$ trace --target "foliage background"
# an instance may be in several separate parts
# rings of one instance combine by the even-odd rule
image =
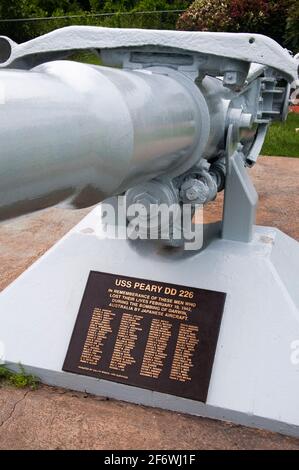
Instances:
[[[57,28],[72,24],[97,25],[116,27],[129,27],[163,29],[175,29],[213,31],[252,32],[266,34],[297,53],[299,49],[299,0],[194,0],[131,0],[0,0],[0,35],[7,35],[17,42],[23,42]],[[51,19],[49,17],[74,16],[74,18]],[[2,20],[18,19],[22,21],[16,22]],[[31,18],[40,18],[39,20],[27,21]],[[170,10],[170,12],[159,13],[162,10]],[[175,10],[185,11],[183,13]]]
[[[299,50],[299,0],[195,0],[186,11],[179,18],[177,24],[177,29],[190,30],[215,31],[246,32],[257,33],[267,35],[286,47],[290,47],[296,51]]]
[[[110,26],[111,27],[132,27],[158,29],[174,29],[180,13],[175,10],[185,11],[191,4],[191,0],[70,0],[0,0],[0,20],[17,18],[25,21],[0,23],[0,35],[7,35],[17,42],[23,42],[30,39],[55,29],[73,24]],[[76,18],[50,19],[45,18],[61,16],[72,16]],[[168,13],[154,13],[162,10],[174,10]],[[38,21],[27,21],[27,18],[42,18]],[[139,14],[145,11],[150,11],[150,14]],[[107,16],[92,16],[105,13]],[[113,12],[113,17],[107,14]]]

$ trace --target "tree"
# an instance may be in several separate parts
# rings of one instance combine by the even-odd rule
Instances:
[[[294,4],[289,8],[287,20],[286,25],[286,30],[285,37],[287,46],[293,49],[295,53],[296,52],[299,52],[299,12],[298,3],[297,5],[295,1]]]
[[[10,18],[25,19],[31,17],[42,17],[46,16],[45,11],[39,6],[39,0],[30,0],[29,2],[25,0],[8,0],[0,3],[0,18],[3,19],[12,19]],[[30,37],[33,37],[40,33],[37,23],[20,22],[16,23],[0,23],[0,34],[9,36],[17,42],[21,42]]]
[[[28,18],[44,18],[50,16],[76,15],[85,14],[76,0],[71,1],[65,0],[5,0],[0,2],[0,19],[24,19],[24,22],[14,22],[0,23],[0,34],[9,36],[15,41],[19,43],[46,33],[54,29],[71,24],[71,20],[50,20],[46,21],[42,20],[28,21]]]
[[[114,27],[131,27],[165,29],[174,29],[178,15],[176,12],[164,13],[154,12],[158,10],[167,10],[186,9],[190,4],[191,0],[69,0],[0,0],[0,19],[22,19],[25,21],[19,22],[12,22],[0,23],[0,35],[7,35],[17,42],[23,42],[40,35],[61,27],[73,24],[98,25]],[[28,18],[62,17],[75,15],[75,18],[67,18],[46,20],[28,21]],[[113,15],[101,16],[91,16],[90,13],[110,13],[108,12],[117,13]],[[155,11],[151,14],[141,14],[145,11]],[[124,12],[129,12],[129,15],[123,15]]]

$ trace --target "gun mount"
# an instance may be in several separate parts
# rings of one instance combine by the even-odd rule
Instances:
[[[88,27],[68,27],[19,45],[5,37],[0,38],[1,154],[0,215],[2,219],[28,212],[66,200],[74,208],[92,205],[109,196],[119,194],[129,189],[129,201],[137,201],[142,191],[142,200],[202,204],[215,198],[217,191],[227,188],[223,236],[250,240],[256,197],[246,178],[244,167],[255,163],[265,137],[268,124],[274,120],[285,120],[288,111],[290,84],[297,79],[298,61],[271,39],[260,35],[217,33],[128,30]],[[245,190],[241,217],[238,224],[231,222],[235,217],[234,196],[230,196],[230,179],[236,165],[235,171],[243,181],[239,186]],[[65,60],[73,51],[91,49],[101,56],[103,66],[89,65]]]
[[[108,198],[114,203],[113,195],[125,194],[127,203],[176,205],[180,208],[195,208],[214,199],[218,191],[224,190],[222,238],[210,232],[203,249],[169,250],[155,242],[106,236],[103,214],[104,203],[97,206],[74,228],[0,295],[0,357],[14,369],[21,364],[46,383],[153,406],[255,426],[299,436],[298,376],[298,275],[299,251],[297,242],[273,227],[253,227],[257,195],[245,169],[255,164],[270,122],[287,118],[290,91],[298,84],[298,60],[270,39],[259,35],[218,33],[129,30],[82,27],[71,27],[58,30],[19,46],[7,38],[0,38],[0,218],[4,219],[65,201],[74,208],[88,206]],[[100,56],[103,66],[87,65],[66,60],[74,51],[91,49]],[[121,225],[127,229],[131,220],[123,218]]]

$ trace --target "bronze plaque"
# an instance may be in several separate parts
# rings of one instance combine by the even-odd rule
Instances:
[[[64,371],[81,374],[204,402],[206,401],[225,300],[225,293],[124,276],[91,271],[89,276],[63,368]]]

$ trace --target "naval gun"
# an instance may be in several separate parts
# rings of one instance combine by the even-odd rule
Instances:
[[[63,28],[18,46],[7,37],[0,38],[0,214],[2,220],[60,203],[76,208],[99,204],[62,239],[0,294],[0,358],[16,371],[20,364],[45,383],[146,405],[248,425],[299,436],[298,392],[299,388],[298,360],[299,292],[298,286],[299,244],[279,230],[271,227],[253,226],[258,196],[246,171],[256,163],[270,122],[286,119],[290,95],[298,83],[298,60],[272,40],[260,35],[199,32],[157,31],[87,27]],[[224,205],[221,238],[218,224],[196,224],[205,229],[204,244],[190,250],[178,243],[178,249],[167,249],[164,241],[106,237],[103,211],[120,199],[131,208],[136,203],[144,206],[163,205],[190,209],[190,220],[224,188]],[[73,51],[92,50],[101,57],[102,67],[70,61]],[[132,220],[120,217],[112,228],[129,227]]]
[[[272,39],[256,34],[162,31],[73,26],[60,29],[22,44],[17,44],[7,37],[0,37],[0,114],[1,118],[0,185],[0,216],[1,220],[66,201],[74,208],[90,206],[111,196],[125,193],[129,203],[205,204],[215,198],[218,191],[225,189],[225,198],[222,234],[225,238],[246,241],[251,240],[257,196],[245,169],[254,165],[261,149],[269,123],[287,118],[291,84],[298,78],[298,61]],[[91,50],[100,56],[103,66],[90,65],[68,60],[73,51]]]

